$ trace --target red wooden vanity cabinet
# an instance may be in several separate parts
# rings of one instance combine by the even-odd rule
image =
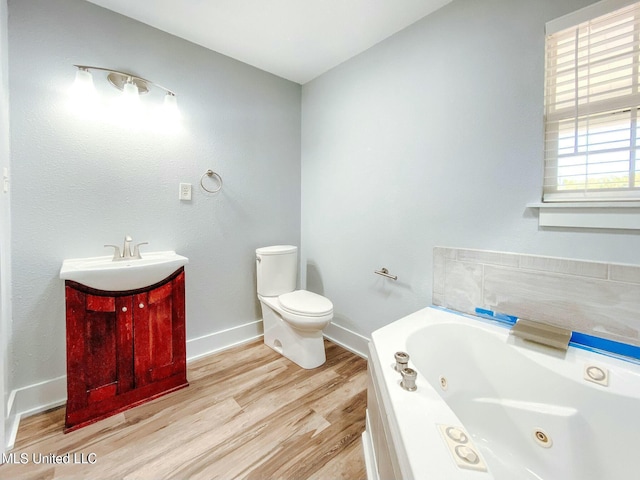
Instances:
[[[178,389],[188,386],[186,370],[185,303],[184,268],[182,267],[163,281],[142,289],[118,292],[109,292],[94,289],[70,280],[65,280],[67,357],[67,397],[65,432],[71,431]]]

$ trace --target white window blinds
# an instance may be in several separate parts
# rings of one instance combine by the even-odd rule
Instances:
[[[640,2],[546,36],[545,129],[544,201],[615,200],[640,200]]]

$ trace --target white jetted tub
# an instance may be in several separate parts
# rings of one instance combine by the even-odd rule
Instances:
[[[640,361],[595,352],[591,349],[573,346],[564,352],[524,341],[509,334],[511,325],[461,314],[430,306],[373,332],[370,345],[367,428],[362,437],[369,480],[411,479],[598,480],[640,478]],[[401,386],[401,374],[394,369],[396,351],[409,353],[409,367],[417,371],[416,391],[406,391]]]

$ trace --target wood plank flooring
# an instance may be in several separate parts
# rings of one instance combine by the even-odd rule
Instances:
[[[312,370],[304,370],[264,345],[261,340],[194,361],[188,365],[189,387],[68,434],[63,434],[64,407],[27,418],[21,422],[14,450],[13,463],[0,466],[0,479],[100,479],[107,478],[130,479],[343,479],[356,480],[366,478],[360,435],[364,431],[366,399],[366,361],[334,344],[326,341],[327,364]],[[54,464],[50,459],[56,455],[70,463]],[[25,464],[16,463],[26,458]]]

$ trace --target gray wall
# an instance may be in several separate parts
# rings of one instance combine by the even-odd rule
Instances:
[[[0,193],[0,452],[4,452],[5,444],[5,426],[10,423],[5,421],[8,392],[8,364],[10,349],[11,295],[10,254],[10,209],[9,194]],[[6,0],[0,0],[0,176],[5,168],[9,168],[9,122],[8,79],[7,4]]]
[[[276,77],[81,0],[9,0],[9,64],[12,165],[13,358],[11,388],[18,388],[65,374],[65,323],[63,282],[57,277],[64,258],[109,255],[103,243],[120,243],[127,233],[137,241],[148,241],[147,251],[173,249],[187,257],[187,339],[191,339],[260,319],[255,290],[254,249],[262,245],[300,242],[300,86]],[[137,133],[105,121],[84,121],[68,110],[67,92],[75,76],[75,63],[125,70],[175,90],[184,121],[182,131],[166,135],[144,130]],[[224,189],[217,195],[205,194],[199,187],[200,176],[211,167],[223,177]],[[178,182],[193,183],[193,201],[184,203],[178,200]],[[96,73],[93,82],[107,94],[117,93]]]
[[[611,262],[640,263],[638,231],[539,229],[536,212],[526,209],[526,203],[540,201],[543,154],[543,106],[544,30],[545,22],[587,5],[592,0],[457,0],[362,54],[302,87],[302,259],[307,269],[307,288],[325,293],[335,303],[335,323],[363,335],[421,307],[431,304],[433,246],[447,246],[527,253]],[[383,279],[372,272],[383,266],[399,277],[397,282]]]

